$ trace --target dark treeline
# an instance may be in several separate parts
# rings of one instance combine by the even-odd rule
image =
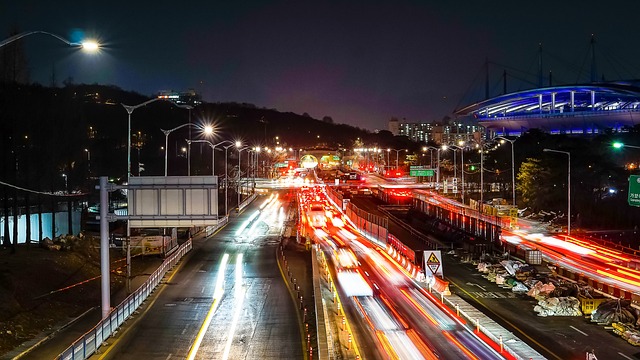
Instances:
[[[71,192],[92,193],[98,176],[108,176],[119,183],[127,177],[127,130],[128,114],[121,104],[136,105],[152,98],[137,93],[124,91],[114,86],[92,85],[75,85],[67,81],[64,87],[45,87],[37,84],[27,85],[12,81],[0,82],[0,134],[1,150],[0,181],[39,192]],[[223,140],[242,141],[244,145],[293,148],[312,147],[351,147],[355,138],[377,141],[379,137],[394,138],[385,132],[380,135],[346,125],[337,124],[291,113],[282,113],[272,109],[261,109],[249,104],[227,103],[202,103],[189,111],[167,101],[157,101],[133,111],[131,118],[132,135],[131,166],[133,176],[139,175],[138,164],[144,164],[144,175],[164,175],[165,137],[161,129],[171,129],[189,122],[196,124],[213,124],[215,129],[213,136],[208,138],[195,127],[186,127],[170,133],[167,154],[169,175],[187,175],[187,161],[182,149],[187,146],[186,139],[207,139],[216,144]],[[32,208],[48,212],[66,199],[22,191],[9,186],[0,186],[0,210],[5,219],[5,231],[17,238],[17,227],[8,230],[8,216],[15,213],[28,215]],[[211,175],[211,148],[205,144],[193,143],[191,149],[191,175]],[[216,173],[224,173],[224,152],[216,152]],[[229,164],[237,162],[237,155],[232,148],[229,152]]]

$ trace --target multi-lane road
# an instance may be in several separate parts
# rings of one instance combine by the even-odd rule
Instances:
[[[231,217],[229,224],[212,237],[197,245],[174,273],[150,300],[150,304],[125,327],[116,336],[97,358],[104,359],[265,359],[269,358],[290,359],[303,359],[303,346],[294,304],[282,279],[275,254],[279,242],[280,228],[288,201],[285,196],[276,199],[263,196],[255,201],[239,215]]]

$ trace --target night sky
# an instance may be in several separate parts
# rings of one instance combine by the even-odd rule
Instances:
[[[36,34],[25,39],[32,81],[50,85],[53,73],[58,86],[70,77],[77,83],[111,84],[148,95],[167,89],[181,91],[194,88],[209,102],[245,102],[281,111],[306,112],[316,118],[331,116],[336,123],[346,123],[371,130],[384,128],[391,117],[405,118],[409,121],[435,121],[484,96],[484,62],[489,59],[491,95],[501,94],[503,69],[507,68],[509,92],[533,87],[537,81],[538,44],[543,43],[545,83],[552,69],[554,83],[581,83],[590,81],[589,39],[592,33],[596,36],[596,60],[599,78],[604,74],[606,80],[640,78],[640,50],[638,46],[640,2],[632,1],[263,1],[256,2],[238,1],[60,1],[0,0],[0,38],[7,38],[11,29],[49,31],[70,39],[83,32],[105,44],[100,54],[88,56],[48,36]]]

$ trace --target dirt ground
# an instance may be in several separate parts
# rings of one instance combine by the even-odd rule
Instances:
[[[0,248],[0,356],[10,351],[22,343],[35,337],[43,331],[67,322],[93,307],[100,305],[100,269],[99,240],[88,237],[82,239],[76,238],[67,242],[62,250],[49,250],[34,243],[28,247],[21,243],[13,254],[10,248]],[[110,252],[111,268],[111,289],[112,294],[124,287],[126,270],[123,251],[112,248]],[[134,274],[138,267],[144,267],[144,259],[132,260]]]

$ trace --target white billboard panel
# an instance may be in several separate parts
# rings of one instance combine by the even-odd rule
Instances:
[[[218,210],[218,178],[213,176],[155,176],[153,177],[131,177],[128,189],[129,220],[131,227],[183,227],[216,225],[219,217]]]

